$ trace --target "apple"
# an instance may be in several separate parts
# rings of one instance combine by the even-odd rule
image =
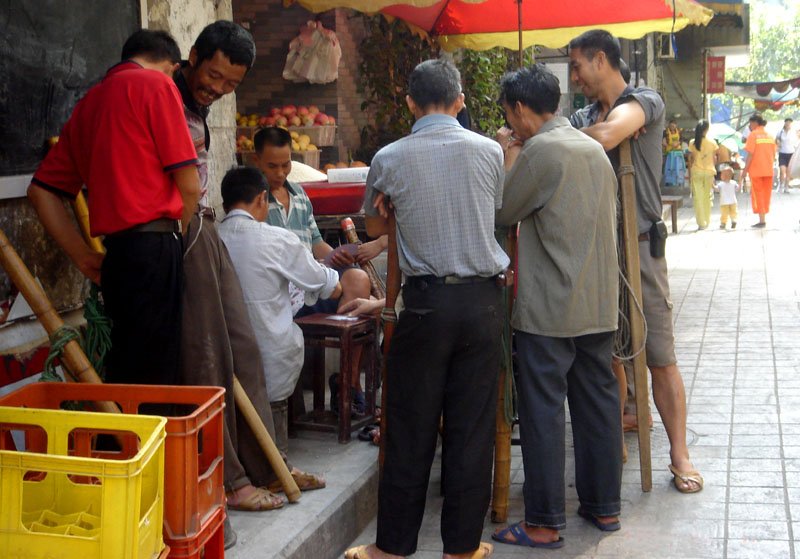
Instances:
[[[334,124],[335,126],[335,118],[331,116],[328,116],[328,120],[327,125],[333,126]]]
[[[281,115],[277,116],[276,116],[274,121],[274,125],[279,127],[281,126],[285,126],[288,124],[288,120],[285,116]]]
[[[306,116],[310,113],[309,112],[308,108],[304,106],[299,106],[297,109],[297,115],[302,117]]]
[[[309,114],[314,115],[318,114],[320,111],[318,107],[313,105],[308,106],[308,110]]]
[[[307,115],[302,118],[302,122],[303,126],[313,126],[315,121],[313,116]]]
[[[315,123],[319,123],[321,125],[326,125],[328,122],[328,116],[322,113],[320,113],[316,115],[315,119]]]
[[[276,107],[272,107],[274,108],[271,108],[269,114],[271,117],[275,117],[281,114],[281,109]]]
[[[275,117],[264,117],[264,123],[265,121],[264,127],[269,127],[274,126],[275,122]]]
[[[299,116],[295,115],[288,119],[288,124],[291,126],[300,126],[301,124],[301,120]]]
[[[295,106],[293,105],[285,105],[281,110],[282,115],[287,117],[288,118],[296,114],[297,110]]]
[[[258,125],[261,127],[266,127],[270,125],[269,120],[270,122],[270,117],[265,116],[261,116],[258,121]]]

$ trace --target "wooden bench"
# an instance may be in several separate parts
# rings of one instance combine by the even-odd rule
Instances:
[[[670,207],[672,223],[672,232],[673,234],[677,233],[678,226],[677,223],[677,214],[678,208],[682,207],[683,196],[675,196],[672,195],[668,196],[662,196],[662,205],[669,205]]]

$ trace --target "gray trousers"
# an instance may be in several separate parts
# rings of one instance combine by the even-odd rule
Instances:
[[[181,384],[221,386],[226,389],[224,440],[224,481],[227,492],[249,484],[264,486],[277,478],[246,421],[238,411],[233,396],[233,378],[235,374],[249,397],[271,437],[275,440],[275,431],[265,382],[263,362],[248,315],[239,281],[227,250],[217,233],[214,221],[210,216],[205,216],[202,229],[199,216],[193,215],[184,243],[187,248],[197,239],[184,258],[185,283],[181,351]]]
[[[587,512],[602,517],[619,515],[622,465],[622,435],[618,384],[611,368],[611,356],[614,332],[587,335],[571,338],[558,338],[535,335],[515,330],[519,375],[518,381],[520,431],[525,478],[523,489],[525,520],[528,525],[559,529],[566,528],[565,499],[565,399],[569,402],[575,453],[576,487],[581,505]]]

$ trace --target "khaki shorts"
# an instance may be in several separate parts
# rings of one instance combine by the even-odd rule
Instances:
[[[673,329],[672,313],[673,303],[670,298],[667,263],[665,258],[654,259],[650,254],[649,241],[643,241],[639,243],[642,292],[642,303],[647,327],[646,352],[646,359],[648,367],[663,367],[676,364]]]

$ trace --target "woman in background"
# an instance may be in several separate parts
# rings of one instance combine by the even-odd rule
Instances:
[[[706,137],[709,129],[709,123],[705,120],[700,120],[695,129],[695,138],[689,142],[689,169],[695,215],[699,231],[708,228],[710,220],[711,207],[713,203],[713,184],[716,171],[716,152],[718,148],[717,143]]]

